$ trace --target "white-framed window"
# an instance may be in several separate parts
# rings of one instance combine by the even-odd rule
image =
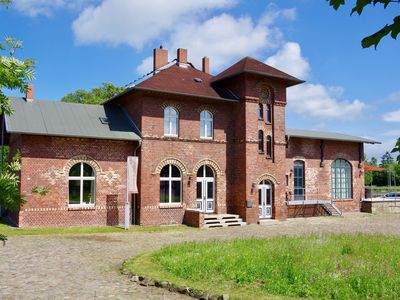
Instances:
[[[331,174],[332,194],[332,198],[337,199],[348,199],[352,198],[352,170],[351,166],[349,162],[343,159],[337,159],[332,162],[331,169]]]
[[[213,116],[211,113],[211,112],[205,110],[200,113],[200,137],[206,139],[212,139],[213,137]]]
[[[81,162],[76,164],[70,169],[69,176],[69,200],[68,204],[72,206],[93,206],[95,202],[95,185],[96,177],[94,169],[89,165],[85,163]]]
[[[166,107],[164,110],[164,135],[167,136],[178,136],[178,113],[176,109],[172,107]]]
[[[182,178],[180,170],[174,165],[170,164],[163,167],[160,173],[160,203],[163,204],[181,203],[182,193]]]

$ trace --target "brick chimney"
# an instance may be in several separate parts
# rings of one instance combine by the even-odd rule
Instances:
[[[25,99],[26,97],[26,101],[29,102],[34,101],[34,85],[32,84],[28,84]]]
[[[187,49],[179,48],[177,50],[177,58],[178,64],[187,64],[188,60],[187,59]]]
[[[202,60],[202,71],[206,73],[209,73],[209,58],[207,57],[203,57]]]
[[[155,48],[153,51],[153,71],[162,67],[168,64],[168,50],[162,48],[162,46],[159,47],[161,48]]]

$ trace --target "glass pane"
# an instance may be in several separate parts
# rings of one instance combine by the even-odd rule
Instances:
[[[262,189],[258,189],[259,204],[260,207],[262,204]]]
[[[214,182],[207,182],[207,199],[213,199],[214,195]]]
[[[263,106],[260,102],[258,109],[258,118],[261,119],[263,118]]]
[[[171,171],[172,177],[179,178],[181,177],[179,169],[176,166],[172,165],[171,166]]]
[[[206,177],[208,177],[213,178],[214,176],[214,174],[212,170],[209,166],[205,166],[206,170]]]
[[[205,122],[203,119],[200,123],[200,133],[201,137],[205,137]]]
[[[89,165],[84,163],[83,166],[83,176],[88,177],[93,177],[95,176],[93,168]]]
[[[77,176],[79,177],[81,173],[81,163],[77,163],[79,164],[75,164],[70,170],[69,176]]]
[[[266,205],[271,205],[271,191],[272,193],[271,189],[267,189],[266,192]]]
[[[80,204],[80,181],[78,180],[70,180],[69,183],[69,204]]]
[[[172,181],[171,186],[171,198],[172,196],[171,202],[174,203],[180,203],[181,201],[181,181]]]
[[[160,181],[160,203],[168,203],[169,201],[169,182],[167,181]]]
[[[170,134],[169,122],[169,118],[165,118],[164,121],[164,134],[166,135]]]
[[[169,177],[169,166],[171,165],[167,165],[163,167],[160,173],[160,177]]]
[[[204,166],[202,166],[198,169],[197,173],[197,177],[203,177],[204,175],[204,169],[203,171]]]
[[[93,180],[84,180],[83,183],[83,202],[86,204],[94,204],[95,196],[95,181]]]
[[[197,182],[196,189],[196,199],[202,199],[202,182]]]
[[[176,135],[177,135],[178,130],[177,129],[177,117],[176,119],[175,117],[171,119],[171,134]]]
[[[212,136],[212,127],[213,129],[212,121],[209,121],[207,124],[207,137],[211,138]]]

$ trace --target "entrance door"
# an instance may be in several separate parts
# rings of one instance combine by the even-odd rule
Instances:
[[[259,217],[262,219],[268,219],[272,218],[272,185],[267,181],[265,180],[260,183],[258,187],[259,193]]]
[[[215,195],[214,174],[212,170],[209,166],[205,165],[198,170],[197,175],[197,187],[196,185],[197,190],[196,194],[197,194],[196,198],[197,208],[202,211],[206,213],[213,213],[215,210],[215,203],[214,199]]]

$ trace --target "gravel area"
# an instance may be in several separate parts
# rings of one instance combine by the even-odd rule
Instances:
[[[10,237],[5,247],[0,246],[0,299],[164,299],[190,299],[186,296],[170,293],[163,289],[152,287],[143,287],[133,283],[125,276],[119,274],[119,268],[124,260],[145,252],[156,250],[165,245],[187,241],[204,241],[210,239],[224,239],[258,237],[268,237],[280,235],[295,235],[311,233],[354,233],[358,232],[369,233],[378,233],[400,236],[400,214],[374,215],[357,213],[347,214],[342,217],[325,217],[290,219],[286,221],[272,221],[262,225],[253,225],[242,227],[201,230],[195,229],[171,231],[152,233],[134,233],[124,234],[118,233],[79,235],[57,235],[23,236]]]

